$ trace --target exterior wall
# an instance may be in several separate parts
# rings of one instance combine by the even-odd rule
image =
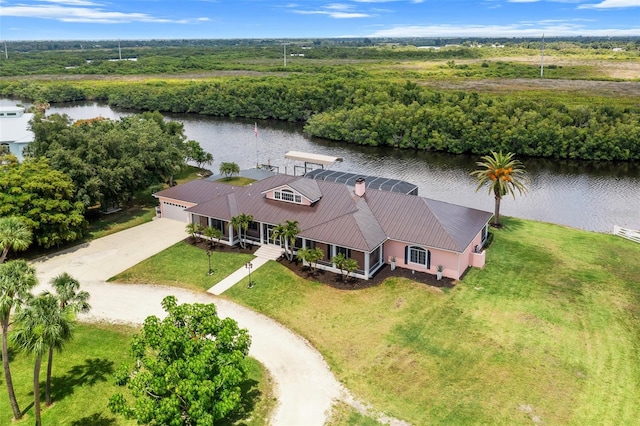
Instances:
[[[405,248],[408,244],[392,240],[388,240],[384,245],[385,261],[390,262],[391,257],[396,257],[396,267],[404,268],[436,275],[438,265],[443,265],[443,276],[454,279],[458,279],[464,271],[459,272],[458,260],[460,255],[457,253],[421,246],[421,247],[430,252],[430,268],[428,269],[421,265],[411,263],[407,260],[405,264]]]
[[[485,251],[481,250],[482,246],[483,239],[482,230],[474,239],[470,245],[465,252],[469,251],[468,260],[468,265],[474,267],[483,268],[485,264],[486,258]],[[477,249],[480,252],[476,252],[476,247]]]
[[[165,206],[164,202],[165,203],[170,203],[185,206],[185,208],[189,208],[194,206],[197,204],[193,203],[183,202],[184,201],[163,197],[158,197],[160,211],[161,217],[167,217],[171,218],[171,216],[166,214],[164,210]],[[190,215],[184,212],[184,219],[180,218],[179,220],[184,220],[185,223],[189,223],[190,219]]]
[[[186,206],[187,209],[196,205],[195,203],[190,203],[179,200],[172,199],[163,197],[158,197],[159,204],[161,209],[161,214],[163,213],[162,210],[163,202],[167,202],[174,203]],[[185,216],[185,222],[188,222],[189,218],[189,217],[186,213]]]

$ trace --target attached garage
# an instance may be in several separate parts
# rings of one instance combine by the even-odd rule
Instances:
[[[162,201],[161,206],[162,213],[162,217],[166,218],[180,221],[187,222],[187,214],[185,210],[188,206],[171,202],[166,201]]]

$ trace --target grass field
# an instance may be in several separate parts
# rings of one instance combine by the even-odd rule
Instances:
[[[49,408],[44,408],[44,381],[46,377],[46,358],[41,373],[42,420],[45,425],[93,426],[124,425],[133,425],[137,423],[114,415],[107,408],[107,403],[110,396],[117,392],[127,391],[115,385],[113,374],[122,363],[128,361],[130,338],[136,332],[136,328],[99,324],[92,325],[82,324],[77,328],[74,339],[65,347],[64,352],[55,354],[52,379],[52,397],[55,403]],[[241,424],[248,426],[260,426],[266,424],[275,404],[268,372],[255,359],[247,358],[249,376],[243,388],[244,395],[242,415],[243,419],[232,419],[219,423],[223,425]],[[33,358],[22,354],[12,353],[11,358],[12,375],[20,408],[26,413],[20,422],[11,422],[12,414],[3,377],[0,374],[0,424],[33,425]]]
[[[241,284],[226,293],[231,298],[275,318],[309,339],[324,355],[337,377],[357,396],[386,413],[416,424],[510,424],[534,421],[549,424],[634,424],[640,416],[640,367],[636,361],[640,342],[640,282],[640,246],[617,237],[586,232],[535,222],[507,218],[505,229],[496,232],[484,270],[472,270],[456,288],[447,292],[402,280],[389,280],[377,287],[353,292],[340,291],[297,278],[275,262],[255,271],[255,280],[262,284],[249,291]]]
[[[445,291],[401,279],[391,279],[374,288],[356,291],[341,291],[297,277],[279,263],[271,262],[254,271],[253,278],[258,284],[249,291],[243,281],[224,295],[278,320],[306,338],[321,351],[333,371],[351,392],[380,411],[415,424],[506,424],[536,422],[550,424],[633,424],[640,415],[640,365],[636,362],[640,341],[640,261],[640,245],[614,236],[587,232],[550,224],[505,218],[506,228],[497,231],[483,270],[472,269],[454,289]],[[142,281],[157,282],[167,273],[159,268],[164,262],[180,266],[194,255],[179,244],[162,253],[161,261],[146,261],[127,272],[136,277],[136,269],[147,272]],[[332,424],[368,425],[374,421],[340,405],[333,417]],[[193,287],[203,275],[194,267],[186,267],[176,279]]]

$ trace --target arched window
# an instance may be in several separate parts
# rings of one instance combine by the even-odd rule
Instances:
[[[430,268],[430,251],[418,246],[411,246],[407,248],[407,252],[405,257],[407,262],[410,263],[422,265],[428,269]]]

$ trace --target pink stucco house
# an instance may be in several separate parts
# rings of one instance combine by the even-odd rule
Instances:
[[[231,218],[242,213],[253,216],[254,221],[248,229],[247,238],[251,243],[259,245],[272,244],[271,231],[275,226],[288,220],[297,221],[301,230],[294,247],[320,247],[326,256],[317,265],[322,269],[339,272],[329,260],[339,252],[358,262],[357,277],[369,280],[380,268],[394,260],[396,267],[435,274],[439,265],[443,265],[443,276],[458,280],[469,267],[484,267],[485,253],[482,248],[488,234],[488,223],[493,214],[488,212],[412,195],[370,188],[363,179],[357,179],[355,186],[282,174],[277,174],[243,187],[232,186],[216,181],[196,180],[158,192],[154,196],[159,200],[161,216],[218,228],[223,232],[225,243],[232,245],[238,243],[238,237],[230,224]]]

